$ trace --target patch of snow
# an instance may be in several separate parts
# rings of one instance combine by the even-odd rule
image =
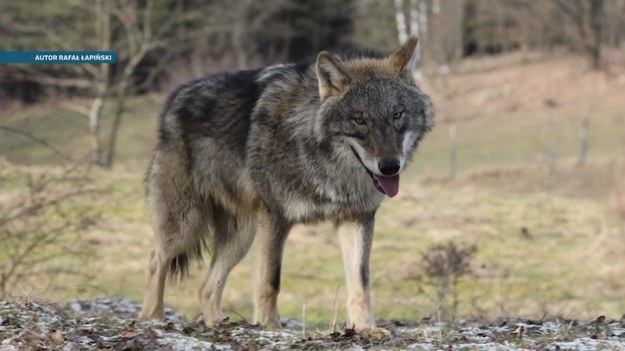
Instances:
[[[157,330],[156,332],[159,337],[158,344],[163,347],[170,346],[173,350],[177,351],[210,350],[226,350],[230,348],[223,345],[219,346],[211,342],[205,341],[192,337],[179,334],[161,331]]]
[[[141,304],[138,303],[131,300],[119,297],[101,297],[89,300],[80,300],[69,303],[67,306],[74,311],[80,313],[108,314],[112,314],[130,319],[136,318],[141,310]],[[176,322],[185,322],[184,316],[180,313],[166,306],[165,311],[165,315],[167,319]]]
[[[297,329],[301,330],[304,326],[305,325],[301,322],[295,319],[293,319],[282,317],[281,319],[280,317],[280,322],[283,327],[289,329]]]

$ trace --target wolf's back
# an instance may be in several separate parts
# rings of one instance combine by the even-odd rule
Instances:
[[[248,70],[230,73],[225,73],[189,82],[178,88],[169,98],[162,116],[159,129],[158,142],[159,147],[166,147],[170,142],[196,143],[207,137],[216,141],[216,146],[225,148],[230,152],[236,152],[239,156],[244,157],[244,149],[249,129],[251,113],[261,93],[261,86],[255,81],[260,70]]]

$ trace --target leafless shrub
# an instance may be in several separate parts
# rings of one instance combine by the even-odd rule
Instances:
[[[417,277],[418,280],[434,289],[435,296],[433,299],[439,307],[439,318],[443,319],[454,320],[458,309],[459,301],[459,296],[458,286],[460,281],[463,277],[472,275],[471,263],[477,251],[476,245],[457,245],[453,240],[445,244],[437,244],[432,246],[422,253],[420,258],[419,267],[420,274]]]
[[[99,216],[99,212],[93,205],[94,196],[97,193],[87,170],[77,167],[49,170],[45,172],[3,164],[0,168],[0,187],[3,191],[0,200],[0,296],[16,293],[18,287],[32,284],[38,288],[63,274],[80,274],[81,260],[89,256],[88,247],[83,235],[87,229],[95,224]]]

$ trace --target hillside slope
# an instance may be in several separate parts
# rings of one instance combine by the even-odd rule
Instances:
[[[550,56],[511,54],[506,56],[472,59],[459,63],[448,77],[434,76],[424,83],[424,89],[432,95],[438,112],[434,131],[427,136],[406,174],[398,197],[385,201],[379,212],[372,256],[372,298],[377,318],[411,320],[439,315],[439,306],[457,298],[455,317],[497,316],[593,318],[600,314],[619,319],[625,310],[625,183],[625,86],[619,52],[603,72],[589,71],[583,58],[558,54]],[[156,95],[132,98],[120,133],[119,162],[113,170],[97,169],[90,174],[104,191],[94,202],[104,215],[100,223],[83,235],[95,254],[89,262],[62,262],[72,268],[81,267],[81,277],[32,281],[25,279],[12,293],[60,301],[115,295],[141,300],[145,264],[154,239],[144,201],[143,173],[153,147],[158,115],[166,96]],[[285,254],[280,305],[282,315],[297,319],[306,305],[306,322],[322,326],[344,317],[345,287],[338,240],[331,225],[296,228],[289,239]],[[57,101],[0,114],[0,123],[32,134],[77,159],[90,155],[86,118],[64,107],[67,103],[82,104],[87,101]],[[0,155],[5,161],[0,168],[0,206],[9,202],[3,200],[27,195],[28,178],[15,175],[11,168],[36,175],[48,173],[58,168],[58,160],[51,152],[23,136],[0,130]],[[465,246],[476,245],[477,251],[470,263],[471,273],[461,277],[455,287],[439,298],[436,281],[424,275],[423,256],[435,245],[449,241]],[[232,318],[252,316],[251,291],[255,255],[253,251],[233,272],[225,292],[225,307]],[[190,279],[168,288],[166,302],[189,316],[198,312],[197,291],[205,276],[205,267],[193,267]],[[575,167],[580,121],[587,117],[591,119],[587,165]],[[449,157],[449,125],[458,127],[458,176],[447,180]],[[102,130],[106,131],[110,120],[108,109]]]

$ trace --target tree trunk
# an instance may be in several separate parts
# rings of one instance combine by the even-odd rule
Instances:
[[[99,77],[97,77],[96,90],[97,88],[96,96],[92,103],[89,113],[89,128],[91,136],[92,161],[95,165],[102,166],[102,153],[100,137],[100,123],[103,107],[109,88],[109,64],[100,64]],[[110,50],[111,46],[111,11],[110,2],[106,0],[97,0],[96,5],[97,12],[96,23],[96,31],[99,41],[99,46],[101,50],[106,51]]]
[[[457,126],[452,124],[449,128],[450,146],[450,159],[449,178],[454,179],[456,175],[457,167]]]
[[[125,108],[125,101],[131,90],[132,76],[136,68],[149,50],[149,43],[144,42],[135,54],[131,58],[124,70],[119,81],[116,92],[116,105],[114,113],[114,118],[109,136],[107,151],[107,159],[105,165],[108,168],[112,168],[116,155],[116,148],[117,138],[123,115]]]
[[[598,69],[600,67],[601,55],[601,49],[603,29],[604,15],[604,0],[592,0],[590,3],[590,24],[592,35],[590,49],[591,60],[591,64],[594,69]]]
[[[466,9],[465,0],[456,0],[456,3],[458,14],[456,26],[455,44],[454,59],[457,60],[461,59],[463,55],[464,33],[465,29],[464,26],[466,19],[465,20],[466,13]]]
[[[92,162],[96,165],[101,166],[101,155],[100,132],[100,119],[104,100],[99,91],[97,96],[93,101],[89,113],[89,129],[91,138],[91,142]]]
[[[411,36],[419,37],[420,33],[419,18],[419,0],[410,0],[410,30]],[[418,65],[421,60],[421,43],[418,43],[415,54],[416,56],[416,61]],[[420,41],[422,40],[420,37]]]
[[[126,98],[128,91],[127,85],[122,83],[123,87],[120,87],[116,99],[116,103],[113,122],[111,128],[108,141],[107,156],[106,162],[105,164],[107,168],[112,168],[116,157],[116,150],[118,135],[120,128],[124,111],[125,111],[125,104]]]
[[[245,38],[249,35],[246,30],[247,20],[248,22],[247,16],[249,9],[251,3],[247,0],[240,0],[237,7],[238,13],[237,20],[234,25],[234,29],[232,33],[232,43],[237,59],[238,68],[243,70],[250,67],[248,53],[249,52]]]
[[[427,1],[423,0],[419,0],[419,16],[420,32],[423,33],[423,37],[427,34],[428,30],[428,8]]]
[[[408,35],[406,26],[404,8],[403,4],[403,0],[394,0],[395,16],[398,35],[399,44],[401,45],[407,41]]]
[[[584,166],[588,149],[589,124],[590,121],[589,118],[584,118],[581,125],[580,129],[579,138],[579,150],[577,166]]]

